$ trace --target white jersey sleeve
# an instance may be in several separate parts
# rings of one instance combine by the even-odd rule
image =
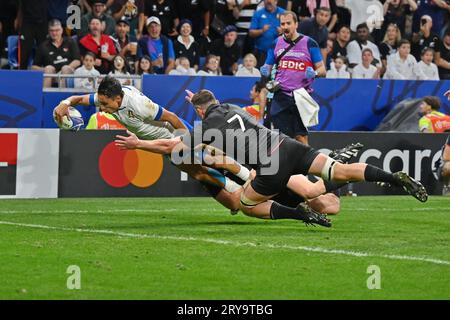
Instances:
[[[124,94],[120,108],[112,114],[117,120],[129,130],[137,135],[141,139],[147,140],[162,139],[169,139],[173,137],[170,126],[165,122],[160,120],[162,114],[164,109],[147,97],[137,89],[131,86],[123,86],[123,90]],[[99,107],[97,96],[97,94],[92,94],[89,98],[90,104]]]
[[[137,89],[131,86],[123,86],[124,93],[127,98],[127,107],[131,109],[135,112],[136,116],[140,118],[144,121],[159,121],[162,115],[164,109],[156,103],[154,102]]]
[[[153,121],[151,120],[159,121],[163,112],[164,108],[155,103],[134,87],[130,86],[123,86],[124,92],[124,103],[121,105],[124,107],[132,110],[135,115],[144,121]],[[97,107],[101,107],[98,101],[98,96],[96,92],[95,94],[89,94],[89,104]]]

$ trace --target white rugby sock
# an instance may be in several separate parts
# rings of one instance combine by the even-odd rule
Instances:
[[[240,171],[235,175],[244,181],[247,181],[250,177],[250,171],[245,167],[241,165],[240,167]]]
[[[226,177],[225,178],[225,182],[224,189],[229,192],[231,193],[236,191],[243,187],[241,186],[235,182]]]

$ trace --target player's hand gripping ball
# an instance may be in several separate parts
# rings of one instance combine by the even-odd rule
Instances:
[[[78,131],[79,130],[84,126],[84,122],[83,118],[78,110],[72,107],[69,107],[68,110],[69,116],[63,116],[61,121],[60,124],[57,120],[55,112],[56,108],[53,111],[53,117],[55,122],[58,126],[60,128],[64,130]]]

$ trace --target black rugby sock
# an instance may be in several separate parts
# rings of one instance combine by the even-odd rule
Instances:
[[[288,207],[280,204],[276,202],[273,202],[271,207],[270,210],[270,215],[271,219],[275,220],[282,219],[292,219],[301,220],[299,216],[299,212],[296,208]]]
[[[386,182],[395,185],[397,185],[396,181],[392,173],[387,172],[377,167],[368,164],[365,170],[364,175],[365,181],[372,182]]]

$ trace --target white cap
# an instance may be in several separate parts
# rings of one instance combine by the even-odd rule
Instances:
[[[147,27],[152,23],[158,23],[156,24],[161,25],[160,19],[159,18],[155,16],[153,16],[149,17],[146,21],[146,25]]]

